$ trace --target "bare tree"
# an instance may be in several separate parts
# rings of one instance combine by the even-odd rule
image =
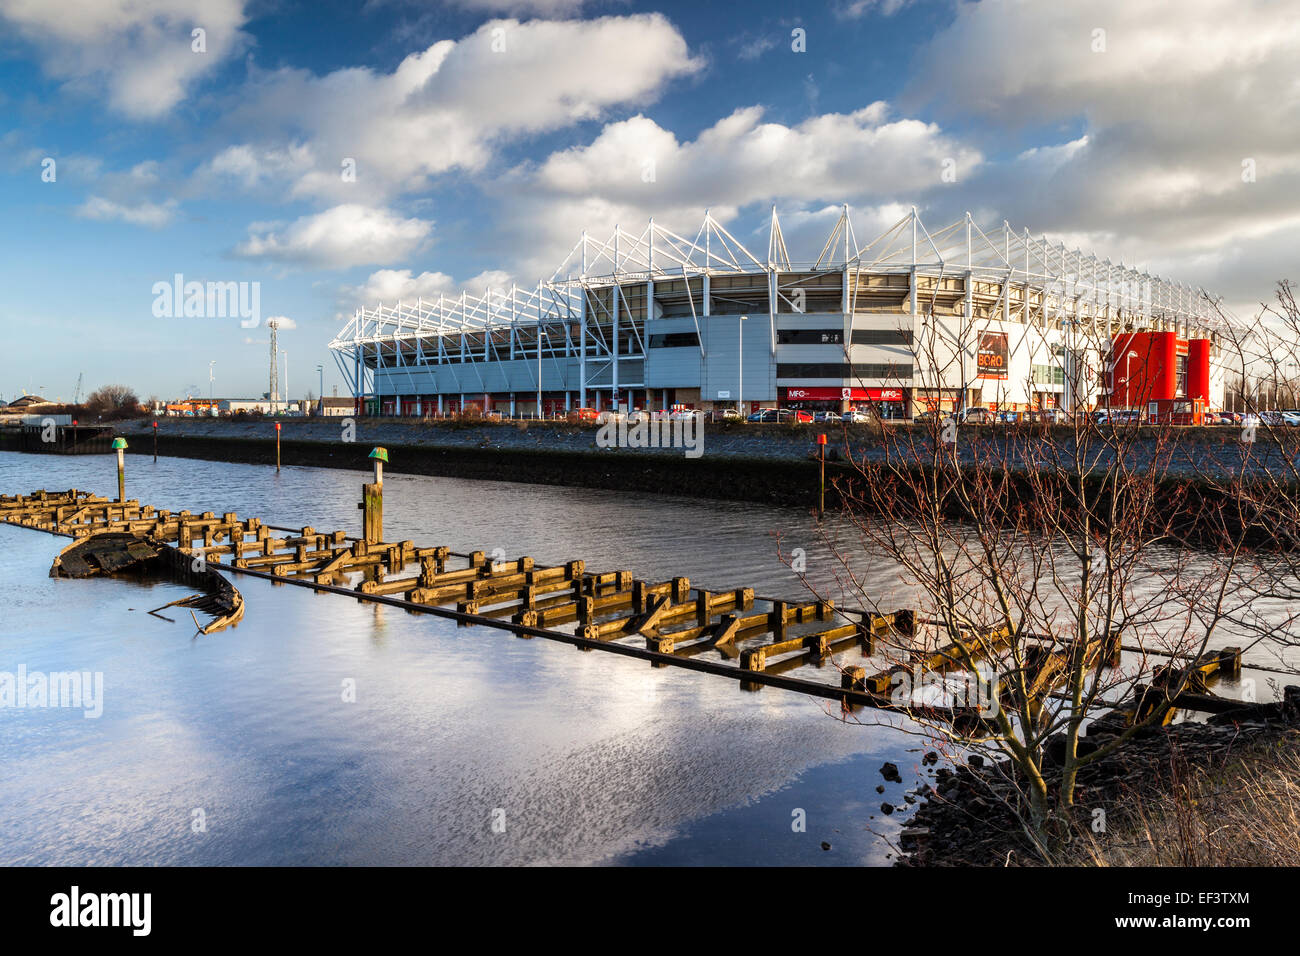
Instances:
[[[979,741],[1007,757],[1022,802],[1015,810],[1033,844],[1049,858],[1073,822],[1077,776],[1087,765],[1103,760],[1142,730],[1168,721],[1175,700],[1195,685],[1197,671],[1188,666],[1231,640],[1274,647],[1295,644],[1294,615],[1260,612],[1261,597],[1300,596],[1300,560],[1274,554],[1261,558],[1259,546],[1300,537],[1294,453],[1289,473],[1256,467],[1259,448],[1229,432],[1213,456],[1168,422],[1151,427],[1113,417],[1103,422],[1078,403],[1060,427],[979,426],[934,413],[919,427],[887,429],[873,449],[844,449],[852,467],[839,482],[844,521],[824,526],[844,599],[882,614],[896,609],[877,605],[878,581],[901,573],[915,596],[911,629],[899,628],[873,651],[878,670],[867,683],[935,742],[963,745]],[[917,370],[935,375],[933,394],[942,400],[944,381],[956,386],[955,411],[966,408],[984,327],[968,315],[940,322],[933,299],[913,345]],[[1082,397],[1116,380],[1110,319],[1100,328],[1072,328],[1071,354],[1092,354],[1100,367],[1066,359],[1070,390]],[[1141,700],[1129,722],[1095,746],[1080,746],[1088,723],[1121,702]],[[981,670],[993,676],[992,699],[973,708],[967,696]],[[1294,301],[1282,298],[1281,311],[1296,319]]]
[[[137,414],[139,407],[139,401],[134,390],[124,385],[113,384],[103,386],[95,390],[86,398],[86,406],[89,411],[102,417],[120,417]]]

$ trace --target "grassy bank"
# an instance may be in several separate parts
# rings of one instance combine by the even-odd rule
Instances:
[[[1300,866],[1300,732],[1292,730],[1277,738],[1256,742],[1224,762],[1203,768],[1172,763],[1168,786],[1135,798],[1102,836],[1086,831],[1073,854],[1063,862],[1074,865],[1235,867],[1242,866]]]

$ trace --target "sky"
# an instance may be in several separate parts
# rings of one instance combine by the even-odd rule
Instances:
[[[645,4],[629,0],[367,0],[353,3],[282,0],[0,0],[0,400],[31,392],[65,400],[107,383],[129,384],[142,397],[258,397],[268,389],[268,319],[278,320],[282,389],[300,395],[344,387],[326,344],[358,306],[549,279],[584,230],[603,237],[617,224],[639,233],[647,219],[694,236],[706,209],[761,258],[771,206],[777,204],[792,258],[814,259],[846,202],[860,242],[880,234],[915,205],[932,230],[970,213],[987,228],[1009,224],[1217,294],[1237,316],[1253,316],[1281,278],[1300,278],[1300,0],[858,0]],[[234,284],[257,299],[257,324],[238,316],[192,315],[160,292],[181,281]]]

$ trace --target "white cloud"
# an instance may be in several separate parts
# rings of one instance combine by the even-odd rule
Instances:
[[[94,96],[105,86],[111,106],[135,119],[154,119],[167,113],[203,75],[212,71],[222,60],[239,51],[249,39],[240,29],[246,21],[243,0],[64,0],[55,4],[44,0],[0,0],[0,18],[41,51],[43,66],[49,75],[69,82]],[[192,50],[192,31],[198,27],[206,31],[206,53],[197,53]]]
[[[794,126],[764,121],[762,107],[741,108],[703,131],[694,141],[679,143],[675,135],[642,115],[607,126],[591,144],[552,155],[539,169],[536,184],[551,191],[573,195],[589,193],[638,202],[741,204],[780,197],[803,200],[891,196],[932,187],[940,182],[943,161],[950,158],[969,171],[980,163],[980,154],[943,133],[936,125],[892,117],[886,103],[877,102],[849,114],[822,114]]]
[[[266,319],[266,326],[273,327],[280,331],[285,331],[294,330],[298,328],[296,321],[289,317],[285,316],[271,316]]]
[[[76,209],[76,213],[79,217],[101,221],[122,221],[130,224],[158,228],[169,224],[173,219],[178,205],[175,200],[168,200],[160,204],[147,201],[141,201],[133,203],[119,202],[96,195],[92,195]]]
[[[379,302],[392,304],[398,302],[414,303],[422,298],[427,303],[437,300],[441,296],[458,296],[462,291],[481,296],[487,288],[498,291],[509,290],[514,279],[502,270],[489,270],[464,281],[459,281],[444,273],[427,271],[415,275],[411,269],[382,269],[371,274],[362,286],[342,288],[342,298],[347,304],[372,306]]]
[[[509,191],[510,223],[523,263],[519,273],[549,276],[584,228],[603,239],[616,223],[638,232],[649,217],[670,228],[696,229],[706,208],[723,223],[753,204],[780,203],[788,216],[807,206],[846,201],[865,208],[861,218],[873,224],[891,215],[898,201],[942,188],[943,161],[951,159],[967,173],[979,168],[982,155],[934,125],[893,116],[888,104],[877,102],[849,114],[823,114],[793,126],[764,121],[762,107],[742,108],[702,131],[694,140],[685,142],[643,115],[607,125],[590,144],[553,154],[537,167],[522,167],[502,183]]]
[[[1205,274],[1225,283],[1218,289],[1239,303],[1268,294],[1256,286],[1261,269],[1278,278],[1294,272],[1294,257],[1286,241],[1300,221],[1300,87],[1294,73],[1300,58],[1300,19],[1271,0],[1182,0],[1175,17],[1157,0],[1095,0],[1087,5],[985,2],[959,4],[951,24],[923,51],[904,103],[932,102],[942,116],[964,116],[994,134],[1012,139],[1026,129],[1068,129],[1060,143],[1041,143],[1010,162],[988,165],[952,194],[952,200],[998,207],[998,215],[1048,231],[1073,234],[1124,254],[1129,263],[1158,262],[1173,277],[1206,283]],[[1255,270],[1209,268],[1227,248],[1235,262],[1257,255]],[[1253,160],[1257,181],[1243,182],[1243,161]]]
[[[883,16],[892,16],[904,8],[916,2],[916,0],[851,0],[836,7],[836,14],[848,18],[857,18],[865,16],[870,13],[877,12]]]
[[[311,171],[313,160],[309,146],[294,143],[283,147],[259,148],[244,144],[227,147],[198,169],[194,177],[199,183],[214,183],[219,188],[226,183],[233,182],[250,191],[269,186],[274,189],[276,184]]]
[[[404,258],[418,250],[430,236],[434,224],[427,220],[404,218],[388,209],[351,204],[343,204],[312,215],[304,216],[285,226],[269,223],[251,224],[249,238],[235,247],[234,254],[243,258],[260,259],[319,268],[342,268],[371,263],[386,263]]]
[[[232,104],[226,122],[244,138],[209,169],[256,182],[277,181],[286,195],[340,202],[388,202],[396,195],[427,188],[432,177],[453,170],[482,171],[500,140],[546,132],[598,117],[613,106],[651,102],[669,80],[696,72],[703,64],[691,56],[681,35],[661,14],[642,14],[581,21],[490,21],[459,41],[445,40],[406,57],[391,74],[355,67],[317,76],[304,70],[284,69],[255,76]],[[355,181],[347,182],[342,174],[345,160],[355,161]]]
[[[544,17],[552,17],[576,13],[590,0],[453,0],[456,5],[472,10],[485,12],[532,15]]]
[[[737,54],[739,59],[747,61],[755,60],[776,47],[776,40],[770,35],[760,35],[756,37],[740,39],[740,48]]]

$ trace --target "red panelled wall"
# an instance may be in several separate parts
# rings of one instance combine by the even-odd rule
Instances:
[[[1188,344],[1187,389],[1187,398],[1209,401],[1210,383],[1210,339],[1191,339]]]
[[[1178,339],[1174,332],[1139,332],[1121,334],[1114,337],[1112,345],[1113,378],[1112,405],[1138,407],[1153,401],[1171,400],[1176,397]]]

